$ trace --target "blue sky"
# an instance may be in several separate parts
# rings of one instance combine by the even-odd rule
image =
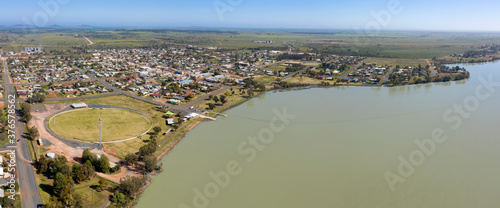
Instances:
[[[84,24],[95,26],[128,26],[151,27],[188,27],[195,26],[218,27],[284,28],[346,29],[363,28],[379,28],[383,30],[426,30],[459,31],[500,31],[500,11],[500,1],[492,0],[465,1],[461,0],[450,1],[430,0],[352,0],[348,1],[330,0],[230,0],[150,0],[142,1],[116,0],[56,0],[22,1],[10,1],[2,0],[2,11],[0,15],[0,24],[4,25],[25,24],[33,24],[39,21],[38,25],[46,26],[54,24],[65,26],[75,26]],[[52,3],[56,2],[56,7],[49,3],[48,9],[42,5],[47,2]],[[376,14],[385,14],[378,18]]]

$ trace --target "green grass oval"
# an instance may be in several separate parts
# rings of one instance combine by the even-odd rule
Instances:
[[[148,130],[151,126],[151,122],[149,118],[139,113],[121,109],[86,109],[64,112],[49,119],[49,127],[56,133],[65,137],[86,141],[99,142],[99,118],[102,118],[101,128],[102,130],[102,141],[104,142],[122,140],[138,136]]]

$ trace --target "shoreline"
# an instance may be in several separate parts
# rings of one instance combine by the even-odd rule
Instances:
[[[260,92],[254,96],[246,99],[241,102],[234,104],[223,109],[218,112],[218,114],[225,112],[244,103],[265,93],[276,91],[279,92],[282,90],[297,90],[317,88],[345,87],[345,86],[360,87],[395,87],[416,85],[425,84],[434,84],[461,81],[467,81],[471,77],[459,80],[452,80],[445,82],[435,82],[412,84],[398,85],[394,86],[380,85],[359,85],[339,84],[326,86],[318,85],[314,85],[302,86],[286,88],[279,88],[267,89],[264,91]],[[156,158],[158,162],[162,160],[186,135],[190,131],[203,122],[209,121],[211,120],[205,119],[197,122],[191,127],[179,138],[169,147],[164,151],[159,154]],[[138,201],[141,197],[144,192],[153,182],[153,178],[148,174],[150,181],[139,194],[133,202],[131,206],[133,207]],[[154,174],[156,176],[164,170],[161,171]],[[488,61],[483,63],[489,63]],[[478,64],[477,62],[473,64]]]

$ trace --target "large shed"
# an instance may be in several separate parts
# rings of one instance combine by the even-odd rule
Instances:
[[[71,107],[76,109],[77,108],[84,108],[88,107],[87,104],[83,103],[75,103],[71,105]]]

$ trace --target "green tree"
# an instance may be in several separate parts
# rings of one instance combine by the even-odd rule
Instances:
[[[30,112],[31,110],[31,105],[28,103],[24,102],[20,104],[20,110],[21,118],[27,122],[29,122],[32,118],[32,116]]]
[[[35,139],[39,137],[39,133],[38,129],[34,126],[30,128],[29,127],[26,133],[27,137],[32,140],[37,140]]]
[[[85,179],[86,180],[87,180],[94,176],[95,172],[95,170],[93,166],[90,161],[89,159],[82,167],[83,173],[84,171]]]
[[[219,102],[219,97],[218,96],[214,96],[213,99],[213,100],[215,103]]]
[[[139,149],[139,155],[143,157],[151,154],[155,152],[156,150],[156,144],[152,143],[149,143],[143,146]]]
[[[125,200],[125,195],[122,193],[118,191],[115,191],[115,192],[112,196],[110,200],[113,204],[114,203],[116,207],[123,207],[121,206],[125,205],[126,199]]]
[[[101,178],[100,178],[98,182],[98,185],[99,191],[105,190],[108,185],[107,181],[105,180],[107,179]]]
[[[157,133],[161,132],[162,128],[160,126],[157,126],[153,127],[153,132],[154,130],[155,134],[159,134]]]
[[[135,164],[137,162],[138,158],[138,156],[137,155],[133,153],[130,153],[126,155],[124,161],[127,165]]]
[[[66,178],[62,173],[57,173],[54,179],[53,186],[54,193],[61,202],[65,205],[73,204],[72,203],[72,191],[70,185],[70,184]]]
[[[223,104],[227,102],[226,97],[225,95],[220,95],[220,100],[222,104],[223,102]]]
[[[89,149],[85,149],[82,154],[82,159],[83,163],[85,163],[89,160],[92,165],[92,166],[96,166],[98,162],[97,156],[93,153],[91,153]]]
[[[72,177],[74,182],[78,184],[86,179],[85,173],[84,172],[82,166],[78,164],[74,164],[72,167]]]
[[[77,193],[73,194],[74,207],[77,208],[83,208],[84,206],[84,204],[82,196],[79,194],[75,194]]]
[[[250,90],[247,91],[247,93],[249,97],[253,97],[254,95],[254,91],[250,89]]]
[[[103,154],[102,154],[100,159],[99,160],[98,170],[101,172],[105,173],[109,173],[110,168],[109,159]]]
[[[209,103],[208,105],[209,109],[213,109],[217,106],[213,103]]]
[[[266,89],[265,85],[261,83],[259,84],[258,84],[257,88],[261,91],[265,91]]]
[[[119,189],[122,193],[131,198],[133,198],[140,189],[145,183],[145,177],[143,178],[126,176],[125,178],[121,178],[120,181]]]
[[[156,160],[153,156],[149,155],[144,158],[144,165],[145,171],[149,172],[153,172],[156,168]]]

